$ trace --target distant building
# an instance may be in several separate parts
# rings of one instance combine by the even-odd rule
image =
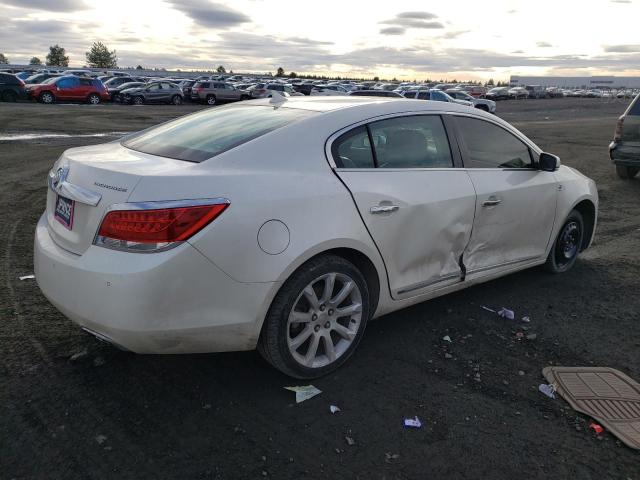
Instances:
[[[522,76],[512,75],[510,78],[510,87],[533,85],[541,85],[547,87],[552,86],[566,88],[600,89],[635,88],[640,88],[640,77],[604,76],[576,77],[535,76]]]

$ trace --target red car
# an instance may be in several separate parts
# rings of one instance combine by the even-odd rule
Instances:
[[[102,101],[108,101],[110,98],[109,93],[100,80],[82,77],[72,76],[61,76],[63,77],[52,78],[41,84],[29,85],[26,87],[27,95],[31,98],[46,104],[50,104],[56,101],[78,101],[87,102],[93,104],[98,104]]]

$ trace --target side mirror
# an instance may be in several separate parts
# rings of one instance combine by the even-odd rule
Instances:
[[[544,152],[540,154],[538,161],[539,170],[544,171],[552,172],[558,170],[561,164],[560,158],[558,156],[548,153]]]

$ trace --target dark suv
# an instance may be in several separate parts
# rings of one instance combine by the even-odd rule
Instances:
[[[145,85],[121,90],[119,94],[122,103],[130,103],[138,105],[149,103],[170,103],[175,105],[179,105],[183,103],[183,94],[182,89],[173,83],[166,81],[156,81]]]
[[[617,175],[623,179],[632,179],[640,170],[640,93],[631,103],[623,115],[619,117],[616,127],[613,140],[609,146],[610,157],[616,168]]]
[[[25,88],[25,83],[14,74],[4,73],[0,73],[0,100],[9,102],[13,102],[26,97]]]

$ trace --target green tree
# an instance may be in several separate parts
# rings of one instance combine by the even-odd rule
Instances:
[[[373,81],[378,82],[380,81],[379,77],[377,76],[376,75],[373,79]]]
[[[0,64],[8,64],[9,62],[8,58],[2,53],[0,53]]]
[[[226,73],[226,70],[224,66],[220,65],[216,70],[218,74],[222,74]]]
[[[297,73],[295,72],[290,72],[289,74],[289,78],[294,78],[298,77]]]
[[[101,42],[94,42],[90,50],[85,54],[88,66],[94,68],[117,68],[117,56],[115,50],[111,51]]]
[[[49,46],[50,50],[46,58],[46,65],[53,66],[68,67],[69,63],[69,57],[65,55],[66,52],[64,48],[57,45]]]
[[[136,70],[143,70],[144,68],[140,65],[139,64],[136,68]]]
[[[282,67],[278,67],[276,75],[276,77],[281,77],[285,76],[285,72],[283,68]]]
[[[490,78],[487,83],[487,86],[492,86],[494,85],[494,81],[493,78]]]
[[[42,65],[42,61],[37,57],[33,56],[35,57],[32,57],[29,63],[31,65]]]

